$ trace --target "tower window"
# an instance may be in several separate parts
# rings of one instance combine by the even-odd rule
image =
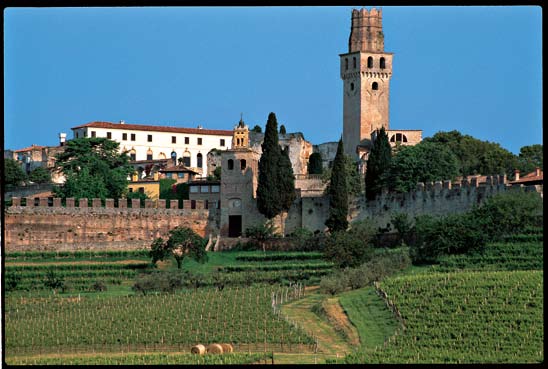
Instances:
[[[404,142],[408,142],[407,138],[404,134],[400,133],[397,133],[391,137],[390,142],[397,142],[399,143]]]
[[[373,59],[370,55],[370,57],[368,57],[367,62],[367,67],[369,68],[373,68]]]
[[[386,58],[382,57],[380,59],[380,67],[381,69],[385,69],[386,65],[385,67],[385,59]]]
[[[356,66],[356,57],[353,57],[353,67],[355,70]]]
[[[348,70],[348,60],[349,59],[345,58],[345,70]]]
[[[244,170],[246,167],[246,161],[245,159],[241,159],[240,162],[241,170]]]
[[[378,90],[378,84],[377,82],[373,82],[372,85],[372,90]]]
[[[351,83],[350,88],[353,92],[354,89],[354,83]]]
[[[228,164],[227,166],[229,170],[233,170],[234,166],[234,161],[231,159],[229,159],[227,163]]]

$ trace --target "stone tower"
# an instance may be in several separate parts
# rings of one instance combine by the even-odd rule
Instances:
[[[374,8],[369,11],[367,9],[353,10],[348,53],[340,54],[340,72],[343,83],[343,141],[346,154],[357,160],[358,159],[366,160],[371,146],[371,136],[374,131],[384,126],[385,130],[389,130],[389,86],[392,73],[392,60],[393,54],[384,51],[384,37],[382,27],[382,11]]]

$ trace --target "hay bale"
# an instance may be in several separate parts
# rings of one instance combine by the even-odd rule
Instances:
[[[207,346],[207,353],[214,354],[222,354],[223,352],[223,348],[221,345],[217,344],[211,344]]]
[[[232,345],[228,343],[222,343],[220,344],[223,350],[223,353],[232,353],[234,350]]]
[[[205,354],[206,351],[206,347],[205,346],[201,344],[196,344],[198,345],[194,345],[191,349],[191,353],[193,354],[197,354],[201,355]]]

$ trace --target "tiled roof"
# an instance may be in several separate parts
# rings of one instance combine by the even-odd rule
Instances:
[[[537,171],[532,172],[520,177],[520,179],[516,181],[512,181],[509,183],[524,183],[538,181],[543,181],[543,171],[539,169],[539,173],[537,175]]]
[[[15,152],[21,152],[35,150],[40,150],[46,148],[46,146],[44,146],[32,145],[32,146],[25,148],[12,151]]]
[[[159,172],[190,172],[198,174],[201,172],[198,172],[193,169],[183,166],[171,166],[159,170]]]
[[[232,136],[233,132],[232,130],[214,130],[210,129],[188,128],[179,127],[159,126],[145,125],[121,123],[103,122],[96,121],[71,128],[73,130],[86,127],[97,128],[127,130],[153,131],[158,132],[186,133],[191,134],[214,135],[219,135]]]

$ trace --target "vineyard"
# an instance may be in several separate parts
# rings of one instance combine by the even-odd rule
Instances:
[[[347,363],[521,363],[542,362],[544,357],[543,312],[543,271],[463,271],[452,273],[428,273],[390,278],[378,284],[379,293],[387,298],[387,303],[400,321],[400,326],[394,335],[383,345],[372,348],[364,348],[340,361]]]
[[[190,352],[190,347],[197,343],[205,344],[219,342],[233,343],[236,351],[270,351],[274,348],[281,352],[312,352],[316,342],[300,328],[284,319],[281,315],[274,312],[273,305],[296,297],[303,291],[292,287],[284,290],[271,286],[256,286],[248,288],[236,288],[220,291],[213,289],[202,289],[173,294],[139,295],[132,296],[72,298],[51,296],[46,298],[6,297],[5,302],[5,348],[8,356],[27,355],[61,352],[94,352],[166,351]]]

